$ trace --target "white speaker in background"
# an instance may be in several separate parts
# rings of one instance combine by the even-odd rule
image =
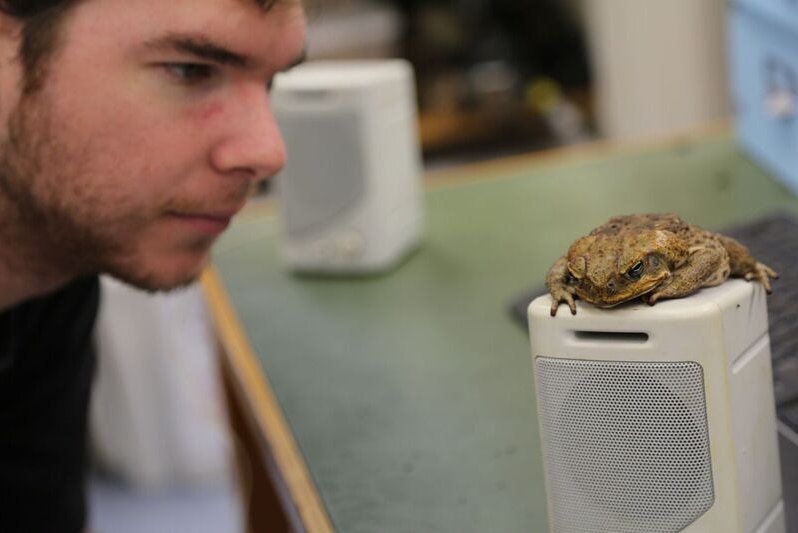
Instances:
[[[758,283],[733,280],[686,298],[662,301],[651,307],[641,303],[603,311],[581,301],[574,317],[564,304],[552,318],[550,296],[539,297],[529,306],[528,316],[551,532],[630,533],[688,532],[693,533],[784,533],[786,529],[782,497],[765,292]]]
[[[272,95],[273,110],[285,140],[288,156],[286,168],[276,177],[281,226],[281,254],[290,267],[298,271],[341,274],[379,272],[395,266],[421,239],[423,219],[421,188],[422,165],[417,130],[417,116],[413,71],[404,60],[374,60],[370,61],[323,61],[309,62],[276,77]]]

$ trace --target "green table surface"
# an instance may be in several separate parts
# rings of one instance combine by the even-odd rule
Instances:
[[[777,210],[798,212],[795,197],[737,150],[734,140],[725,134],[706,138],[687,138],[640,150],[598,150],[567,157],[529,159],[451,171],[445,185],[430,188],[425,194],[426,230],[422,247],[396,270],[383,276],[342,279],[296,277],[279,260],[274,216],[256,209],[236,222],[216,248],[214,260],[235,309],[290,426],[336,530],[343,532],[546,532],[548,527],[527,332],[509,316],[508,303],[525,290],[542,284],[546,271],[572,241],[615,214],[672,211],[707,229],[720,229]]]

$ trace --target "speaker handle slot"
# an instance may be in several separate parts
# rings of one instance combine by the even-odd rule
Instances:
[[[642,332],[599,331],[581,330],[572,330],[571,332],[577,341],[588,342],[627,343],[642,344],[648,342],[650,334]]]

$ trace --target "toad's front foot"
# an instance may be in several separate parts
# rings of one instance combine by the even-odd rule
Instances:
[[[755,279],[759,281],[763,286],[768,294],[772,293],[770,279],[778,279],[779,275],[772,269],[763,263],[757,262],[754,271],[746,273],[744,277],[748,281]]]
[[[572,315],[576,315],[576,306],[574,296],[565,289],[551,289],[552,304],[551,309],[551,315],[552,317],[556,316],[557,311],[561,303],[567,303]]]

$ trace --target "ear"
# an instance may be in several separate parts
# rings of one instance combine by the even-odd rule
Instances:
[[[568,262],[567,266],[569,271],[575,278],[580,279],[584,278],[586,273],[586,258],[583,256],[579,256]]]
[[[23,24],[20,18],[10,15],[0,8],[0,60],[4,65],[8,60],[17,58],[22,34]]]
[[[8,13],[8,9],[4,0],[0,0],[0,35],[11,34],[18,36],[22,26],[21,19]]]
[[[567,253],[567,258],[574,258],[568,262],[567,266],[570,273],[577,279],[581,279],[586,276],[587,266],[587,258],[589,257],[592,246],[598,237],[589,235],[580,238],[573,242]]]
[[[20,50],[23,26],[21,19],[10,15],[0,9],[0,138],[5,138],[8,132],[4,130],[10,114],[17,104],[21,94],[23,75],[23,69],[20,57]]]

